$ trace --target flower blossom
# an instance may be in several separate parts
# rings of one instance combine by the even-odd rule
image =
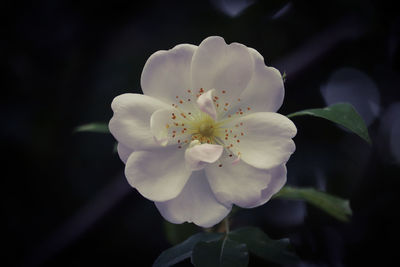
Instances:
[[[113,116],[109,124],[109,129],[118,142],[118,152],[121,159],[125,164],[125,174],[130,185],[136,189],[145,197],[155,202],[157,208],[165,219],[173,223],[192,222],[203,227],[210,227],[221,221],[230,211],[233,204],[245,208],[252,208],[265,204],[286,182],[286,163],[296,147],[292,139],[296,134],[297,128],[288,118],[276,112],[282,104],[284,96],[284,89],[282,77],[279,71],[274,68],[265,66],[264,59],[256,50],[237,43],[226,44],[222,37],[208,37],[198,46],[187,44],[178,45],[168,51],[159,51],[150,56],[145,65],[141,77],[141,85],[144,95],[128,93],[118,96],[112,101]]]

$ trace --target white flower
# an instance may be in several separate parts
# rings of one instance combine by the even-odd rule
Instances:
[[[246,208],[260,206],[269,200],[272,195],[279,191],[286,181],[286,169],[285,164],[296,148],[292,139],[296,133],[296,127],[288,118],[276,112],[283,102],[284,92],[282,76],[276,69],[265,66],[263,57],[255,50],[238,43],[227,45],[222,37],[209,37],[198,46],[187,44],[178,45],[167,51],[158,51],[149,58],[144,67],[141,78],[141,84],[144,95],[136,94],[123,94],[113,100],[112,107],[114,114],[109,124],[110,131],[118,141],[118,152],[121,159],[126,163],[125,174],[131,186],[135,188],[145,197],[155,202],[156,206],[165,219],[173,223],[191,222],[204,227],[210,227],[221,221],[230,211],[233,204]]]

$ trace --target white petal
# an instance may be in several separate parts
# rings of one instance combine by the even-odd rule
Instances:
[[[117,147],[117,151],[119,156],[122,161],[126,164],[126,162],[130,155],[132,154],[133,150],[127,147],[120,143],[118,143]]]
[[[249,50],[253,58],[255,66],[253,75],[247,87],[240,96],[241,101],[239,106],[245,111],[249,106],[252,112],[275,112],[279,109],[283,102],[284,96],[284,86],[282,76],[278,70],[272,67],[265,66],[264,59],[256,50],[249,48]]]
[[[109,123],[109,127],[110,131],[117,140],[125,146],[133,150],[144,149],[160,146],[154,141],[153,136],[150,130],[150,118],[153,112],[159,109],[168,107],[167,105],[154,98],[139,94],[124,94],[116,97],[113,101],[111,106],[114,112],[114,114]]]
[[[187,130],[186,125],[190,121],[185,117],[190,115],[186,113],[174,108],[169,108],[167,109],[162,109],[158,110],[152,114],[150,121],[150,128],[156,142],[162,146],[177,144],[178,142],[182,142],[191,140],[191,137]]]
[[[199,170],[204,168],[208,164],[216,162],[222,154],[224,148],[220,145],[208,144],[199,144],[201,145],[196,145],[185,150],[185,160],[189,167],[193,170]],[[196,140],[191,143],[198,141]]]
[[[171,117],[171,109],[160,109],[152,114],[150,121],[150,127],[153,135],[157,143],[158,143],[162,146],[163,146],[167,145],[168,141],[169,124]]]
[[[261,192],[270,183],[271,176],[268,170],[255,168],[240,160],[237,164],[230,164],[230,162],[225,162],[222,166],[216,164],[209,166],[205,169],[208,180],[213,191],[219,201],[227,205],[234,204],[244,208],[252,206],[260,201],[261,197]]]
[[[235,43],[227,45],[222,37],[213,36],[205,39],[199,46],[193,56],[191,72],[192,74],[192,84],[194,91],[203,88],[206,90],[215,89],[219,96],[222,91],[226,92],[223,96],[225,100],[230,103],[240,95],[240,94],[246,87],[251,78],[254,67],[253,61],[247,47],[241,44]]]
[[[150,151],[134,151],[128,159],[125,170],[125,174],[130,185],[135,188],[145,197],[154,201],[165,201],[174,198],[179,194],[186,183],[191,173],[191,172],[186,166],[184,158],[184,151],[175,147],[167,147],[167,148]]]
[[[235,130],[234,134],[244,133],[240,135],[239,142],[235,142],[232,149],[237,155],[240,153],[241,160],[257,168],[265,169],[269,169],[287,162],[290,156],[295,150],[295,145],[291,138],[292,138],[296,135],[297,129],[291,120],[281,114],[269,112],[256,112],[243,117],[238,118],[223,126],[228,127]]]
[[[144,67],[141,78],[141,84],[143,92],[146,95],[152,96],[170,104],[172,103],[176,103],[176,96],[184,96],[191,87],[191,65],[193,53],[197,48],[197,46],[186,44],[181,44],[167,51],[158,51],[149,57]]]
[[[285,164],[271,169],[269,171],[271,179],[268,185],[265,189],[263,189],[261,193],[261,197],[258,202],[257,202],[247,208],[253,208],[265,204],[274,194],[278,193],[285,184],[287,179],[287,172]]]
[[[210,188],[210,187],[203,171],[193,172],[189,180],[186,184],[180,195],[176,198],[165,202],[157,202],[155,203],[162,216],[167,220],[174,223],[192,222],[202,227],[211,227],[218,223],[227,216],[231,209],[231,207],[228,208],[218,202]]]
[[[197,100],[197,103],[200,110],[209,115],[215,120],[217,119],[217,114],[214,103],[212,98],[212,94],[214,90],[213,88],[205,93],[199,96]]]

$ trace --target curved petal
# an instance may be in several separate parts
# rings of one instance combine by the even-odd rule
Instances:
[[[188,166],[193,170],[200,170],[204,168],[208,164],[216,162],[222,154],[224,148],[220,145],[208,144],[202,144],[197,140],[192,141],[191,145],[197,141],[200,144],[188,148],[185,152],[185,159]]]
[[[203,171],[197,171],[192,173],[192,174],[185,186],[180,195],[174,199],[168,201],[155,203],[157,208],[165,219],[173,223],[192,222],[201,227],[211,227],[218,223],[229,214],[231,207],[228,208],[218,202],[210,188],[210,187]]]
[[[127,160],[131,154],[132,154],[133,150],[127,147],[120,143],[118,143],[117,146],[117,151],[119,156],[122,162],[126,164]]]
[[[233,100],[237,98],[246,87],[253,73],[254,64],[248,49],[243,44],[234,43],[227,45],[223,38],[216,36],[205,38],[194,53],[191,67],[192,85],[194,90],[198,90],[202,88],[205,90],[216,89],[216,96],[223,98],[225,103],[232,104]]]
[[[114,99],[111,106],[114,112],[114,114],[109,123],[109,128],[111,133],[117,140],[125,146],[133,150],[137,150],[158,147],[159,145],[154,140],[150,128],[150,119],[153,112],[159,109],[167,107],[167,105],[154,98],[139,94],[122,94]]]
[[[285,165],[281,165],[276,167],[269,170],[270,176],[270,181],[268,185],[265,189],[262,190],[261,194],[261,198],[257,202],[250,206],[248,206],[248,208],[252,208],[260,206],[266,203],[274,194],[278,193],[285,184],[287,179],[287,170]]]
[[[126,176],[130,185],[135,188],[145,197],[154,201],[166,201],[174,198],[179,194],[186,183],[191,173],[191,172],[186,166],[184,159],[184,151],[175,147],[170,147],[151,151],[134,151],[130,156],[126,164],[125,173]]]
[[[238,136],[236,140],[230,149],[244,161],[249,164],[257,168],[265,169],[269,169],[287,162],[290,156],[295,150],[295,145],[292,139],[296,134],[297,130],[293,122],[281,114],[268,112],[253,113],[243,117],[240,117],[227,123],[223,126],[233,129],[233,134]]]
[[[252,112],[275,112],[279,109],[283,102],[284,96],[284,85],[282,76],[278,70],[272,67],[265,66],[264,59],[255,49],[249,48],[249,50],[253,58],[255,66],[253,75],[247,87],[239,97],[241,99],[239,107],[246,111],[249,106]],[[242,104],[246,102],[246,106]]]
[[[191,87],[191,65],[193,53],[197,48],[197,46],[186,44],[181,44],[167,51],[164,50],[158,51],[150,56],[145,65],[141,77],[141,86],[144,94],[147,95],[152,96],[170,104],[174,103],[179,104],[179,100],[177,100],[176,96],[183,98],[188,94],[188,91]]]
[[[270,183],[271,177],[269,170],[255,168],[242,161],[240,161],[235,164],[228,162],[219,165],[213,164],[205,169],[208,180],[210,184],[211,188],[219,202],[223,203],[227,205],[231,204],[235,204],[241,207],[246,208],[254,205],[260,201],[262,197],[261,192]]]
[[[212,89],[199,96],[197,100],[197,103],[200,110],[207,114],[215,120],[216,120],[217,116],[217,112],[213,101],[212,96],[214,89]]]
[[[152,115],[150,119],[150,126],[151,130],[156,142],[160,144],[162,146],[166,146],[168,142],[169,138],[169,130],[170,126],[171,114],[173,113],[171,109],[161,109],[156,111],[152,114]]]
[[[191,136],[188,129],[190,123],[191,113],[187,113],[179,110],[175,108],[170,108],[166,109],[162,109],[155,111],[152,115],[150,119],[150,125],[151,131],[155,141],[161,146],[165,146],[169,144],[188,143],[191,141]]]

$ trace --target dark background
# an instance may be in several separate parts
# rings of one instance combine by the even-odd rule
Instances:
[[[290,237],[295,249],[303,261],[300,266],[327,266],[390,265],[398,252],[399,224],[395,218],[398,212],[400,145],[399,49],[400,14],[389,1],[161,1],[49,1],[5,2],[1,12],[6,21],[1,27],[4,32],[1,44],[2,93],[1,102],[1,143],[2,159],[1,196],[2,220],[3,266],[149,266],[162,251],[170,246],[163,232],[163,220],[151,201],[146,200],[128,185],[123,175],[123,165],[113,150],[115,140],[109,134],[73,133],[75,126],[91,122],[107,122],[112,115],[110,104],[114,97],[125,92],[140,92],[140,75],[146,59],[157,50],[168,49],[180,43],[198,44],[209,35],[220,35],[228,42],[238,42],[257,49],[264,57],[267,64],[287,73],[285,102],[279,113],[286,114],[303,109],[321,107],[339,101],[350,101],[366,120],[373,142],[372,147],[356,136],[324,120],[308,117],[294,118],[299,133],[295,138],[297,149],[288,164],[288,184],[300,186],[312,186],[350,200],[354,215],[349,223],[339,222],[320,211],[301,202],[274,200],[259,208],[239,212],[233,220],[232,228],[247,225],[259,226],[273,238]],[[250,266],[265,264],[252,256]]]

